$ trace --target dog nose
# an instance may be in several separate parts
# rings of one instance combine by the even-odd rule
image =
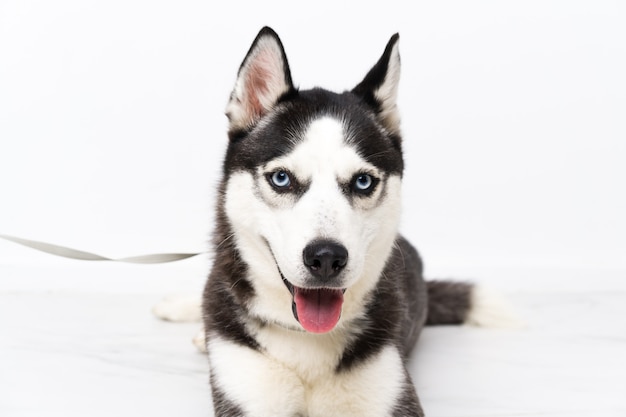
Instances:
[[[344,246],[336,242],[328,240],[319,240],[311,243],[306,246],[303,252],[303,261],[305,265],[311,272],[314,276],[324,280],[336,277],[346,265],[348,260],[348,251]]]

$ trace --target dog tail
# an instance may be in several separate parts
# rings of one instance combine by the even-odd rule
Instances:
[[[426,325],[441,325],[464,324],[480,327],[503,328],[517,328],[524,327],[523,323],[513,311],[512,307],[501,295],[482,286],[465,282],[443,281],[436,280],[427,282],[428,298],[428,312]]]

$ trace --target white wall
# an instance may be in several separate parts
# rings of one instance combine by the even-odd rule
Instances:
[[[264,25],[274,26],[285,44],[295,82],[304,88],[319,85],[338,90],[353,87],[378,58],[391,34],[400,31],[403,68],[400,102],[404,126],[406,153],[404,233],[417,244],[430,265],[527,267],[626,268],[626,24],[626,6],[620,1],[429,2],[363,1],[350,4],[337,1],[299,2],[238,2],[121,0],[109,1],[62,0],[50,1],[4,0],[0,2],[0,232],[49,241],[115,257],[159,251],[199,251],[207,248],[213,194],[226,141],[223,111],[239,65],[257,31]],[[35,254],[9,243],[0,242],[0,264],[55,262],[46,255]]]

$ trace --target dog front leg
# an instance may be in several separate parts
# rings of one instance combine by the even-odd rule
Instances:
[[[211,336],[207,345],[211,371],[211,384],[215,413],[215,417],[292,417],[305,415],[305,390],[301,380],[290,370],[262,353],[251,348],[216,336]]]
[[[403,363],[401,355],[395,346],[389,345],[374,356],[353,367],[341,370],[332,378],[328,378],[313,387],[309,404],[309,417],[327,417],[331,416],[352,417],[423,417],[423,413],[408,373]]]

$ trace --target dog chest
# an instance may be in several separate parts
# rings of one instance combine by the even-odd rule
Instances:
[[[310,417],[326,417],[330,415],[353,416],[383,416],[388,414],[405,388],[404,369],[400,355],[395,347],[387,346],[376,355],[353,368],[346,371],[336,372],[334,366],[329,365],[334,354],[329,350],[326,357],[319,349],[324,345],[294,343],[290,346],[277,347],[281,340],[275,336],[269,351],[261,352],[219,339],[209,342],[209,353],[211,360],[211,371],[214,375],[214,381],[223,392],[227,392],[230,399],[244,408],[248,415],[277,417],[299,415]],[[299,340],[304,343],[307,338],[303,337]],[[267,334],[258,340],[267,339]],[[277,358],[273,355],[284,355]]]

